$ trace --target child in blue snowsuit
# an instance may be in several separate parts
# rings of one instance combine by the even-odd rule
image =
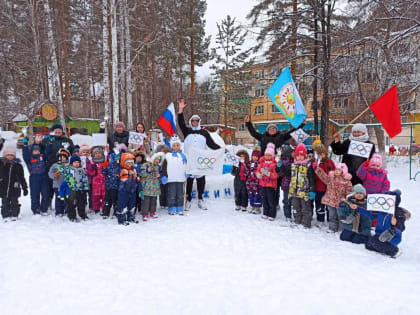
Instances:
[[[29,180],[31,203],[31,209],[34,215],[40,214],[43,215],[48,215],[48,209],[50,201],[50,197],[48,173],[46,167],[46,163],[41,152],[41,146],[34,144],[33,145],[25,146],[22,151],[24,160],[26,164],[30,174]]]
[[[136,151],[135,153],[134,151],[135,161],[135,165],[134,165],[138,176],[140,177],[141,175],[143,162],[144,164],[146,160],[146,154],[142,151]],[[137,212],[141,213],[141,203],[144,198],[141,182],[138,182],[138,187],[136,199],[136,204],[135,213]]]
[[[113,207],[115,215],[117,209],[118,195],[120,168],[120,158],[121,154],[119,150],[115,150],[116,152],[111,153],[109,156],[107,166],[102,169],[102,172],[105,176],[105,205],[103,211],[103,219],[109,218],[111,211]]]
[[[402,233],[405,229],[405,221],[411,217],[411,213],[407,210],[399,206],[401,199],[401,190],[395,190],[387,193],[396,197],[395,211],[394,215],[382,212],[375,214],[363,209],[359,208],[356,210],[363,215],[370,217],[372,219],[378,219],[378,222],[375,228],[375,235],[371,237],[365,245],[366,249],[378,252],[387,255],[391,257],[395,257],[399,250],[398,245],[402,239]]]
[[[70,157],[70,152],[63,148],[58,151],[57,156],[57,162],[52,165],[48,173],[49,177],[53,180],[53,188],[55,195],[55,216],[64,216],[66,211],[65,208],[65,200],[69,195],[69,190],[67,185],[68,193],[61,191],[61,196],[60,193],[60,187],[62,191],[65,185],[61,186],[65,180],[64,176],[58,172],[64,167],[68,166],[69,161]]]
[[[131,222],[139,223],[135,220],[134,208],[136,207],[136,201],[138,185],[139,180],[134,166],[135,158],[133,154],[127,152],[122,154],[120,163],[121,167],[120,176],[120,180],[118,192],[118,199],[117,214],[118,224],[125,225],[129,225],[130,221]]]

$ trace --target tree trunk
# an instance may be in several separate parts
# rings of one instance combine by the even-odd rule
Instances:
[[[110,92],[109,69],[109,43],[108,45],[109,39],[108,24],[109,6],[108,0],[103,0],[103,27],[102,31],[103,57],[103,74],[104,96],[104,120],[106,121],[108,130],[110,129],[112,120],[111,107]]]
[[[111,30],[112,52],[112,77],[113,99],[113,124],[120,120],[119,115],[119,96],[118,63],[118,49],[117,26],[117,0],[111,0],[111,6],[110,10],[111,16]]]
[[[134,128],[133,113],[133,93],[134,91],[132,79],[132,73],[131,68],[132,70],[131,59],[131,44],[130,23],[130,19],[129,21],[130,14],[127,0],[124,0],[124,17],[125,31],[126,65],[128,65],[126,72],[126,84],[127,92],[126,90],[127,104],[127,128],[130,130]]]
[[[330,64],[330,57],[329,51],[331,47],[330,36],[330,28],[329,24],[330,14],[330,6],[328,6],[328,15],[325,14],[325,7],[324,5],[321,11],[322,17],[322,31],[323,53],[323,98],[321,116],[321,140],[324,144],[328,142],[329,118],[329,86]]]
[[[314,54],[313,65],[314,69],[313,90],[313,103],[314,127],[315,135],[319,135],[318,108],[318,99],[317,95],[318,85],[318,78],[317,80],[318,72],[318,67],[317,69],[318,63],[318,23],[317,6],[315,6],[314,9]]]
[[[291,42],[292,50],[295,58],[296,54],[297,46],[297,0],[293,0],[292,5],[293,14],[292,23],[292,37]],[[291,71],[292,75],[296,75],[296,60],[297,59],[293,58],[291,65]]]
[[[50,93],[53,97],[53,99],[57,104],[60,121],[63,126],[65,135],[67,135],[67,131],[64,112],[63,98],[62,96],[59,77],[59,72],[56,51],[56,43],[54,38],[52,22],[51,17],[51,12],[49,2],[48,0],[44,0],[44,8],[46,15],[47,33],[49,45],[48,44],[51,61],[51,65],[49,68],[49,75],[51,92]]]
[[[120,101],[121,115],[120,120],[126,122],[127,115],[126,106],[126,69],[127,65],[125,51],[126,53],[125,33],[124,0],[120,1],[120,13],[118,16],[118,24],[117,29],[119,36],[119,52],[120,56],[119,67],[119,84]]]

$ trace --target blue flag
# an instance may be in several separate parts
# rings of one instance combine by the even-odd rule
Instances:
[[[285,118],[289,121],[291,125],[295,128],[299,127],[303,122],[307,116],[307,114],[297,89],[293,81],[291,73],[288,65],[285,70],[281,74],[267,92],[268,95],[274,104],[281,112]]]

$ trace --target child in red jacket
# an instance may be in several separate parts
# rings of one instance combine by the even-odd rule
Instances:
[[[322,199],[325,194],[327,187],[325,183],[317,175],[315,176],[316,182],[315,205],[316,218],[318,222],[325,222],[325,214],[328,222],[329,220],[329,216],[328,207],[321,202]],[[333,161],[328,157],[328,150],[323,144],[319,144],[314,147],[314,149],[317,154],[319,159],[318,163],[314,162],[312,165],[314,172],[318,166],[320,168],[327,174],[331,173],[329,172],[335,170],[335,166]]]
[[[269,143],[266,148],[264,156],[260,160],[260,164],[258,168],[256,173],[259,180],[259,184],[261,187],[262,198],[263,208],[263,213],[262,218],[273,222],[276,216],[275,192],[277,185],[277,181],[278,175],[275,169],[276,167],[276,162],[274,158],[275,154],[274,151],[275,147],[273,143]]]

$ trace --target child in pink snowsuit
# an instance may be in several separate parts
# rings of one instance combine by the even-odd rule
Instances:
[[[106,168],[107,164],[105,161],[104,148],[97,146],[92,148],[92,162],[87,165],[87,173],[91,179],[92,187],[92,208],[97,215],[100,211],[104,209],[105,201],[105,176],[102,171],[102,169]]]
[[[387,171],[382,168],[382,157],[378,154],[375,153],[370,160],[363,163],[359,168],[357,172],[357,176],[361,179],[366,190],[368,194],[385,193],[389,192],[390,188],[390,183],[387,177]]]

